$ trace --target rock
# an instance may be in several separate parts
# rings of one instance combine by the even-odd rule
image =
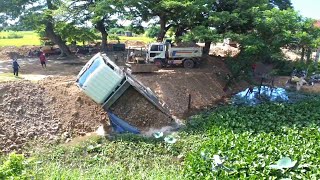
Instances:
[[[67,138],[65,142],[66,143],[70,142],[72,139],[71,138]]]
[[[11,144],[13,145],[10,145],[9,149],[12,150],[17,150],[18,148],[19,147],[15,144]]]
[[[34,132],[30,132],[27,134],[27,138],[32,139],[34,137],[35,133]]]
[[[85,136],[86,134],[86,132],[79,132],[78,134],[81,136]]]

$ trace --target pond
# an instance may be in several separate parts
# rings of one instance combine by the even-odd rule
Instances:
[[[233,105],[247,105],[251,106],[263,103],[270,102],[284,103],[285,102],[289,103],[293,103],[306,98],[308,97],[307,95],[294,91],[290,91],[283,88],[278,88],[266,86],[260,86],[262,87],[258,87],[248,88],[245,90],[238,93],[231,98],[231,101]]]

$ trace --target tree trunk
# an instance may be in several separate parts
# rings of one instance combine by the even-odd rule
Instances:
[[[162,42],[165,36],[166,32],[166,19],[164,17],[160,16],[159,15],[160,21],[160,31],[158,35],[157,40],[158,42]]]
[[[45,32],[47,37],[53,42],[58,45],[61,51],[61,55],[71,57],[73,56],[69,48],[62,39],[61,36],[57,35],[54,31],[54,28],[53,19],[51,15],[48,15],[45,24]],[[53,10],[54,10],[54,7],[51,1],[52,0],[47,0],[47,3],[48,9]]]
[[[300,61],[303,62],[304,62],[305,50],[305,48],[303,46],[302,49]]]
[[[309,47],[308,47],[306,52],[307,64],[310,64],[311,63],[311,59],[312,49]]]
[[[211,42],[212,41],[207,41],[209,40],[205,41],[205,47],[203,49],[203,55],[209,55],[210,48]]]
[[[104,18],[102,19],[96,23],[96,28],[99,32],[100,30],[101,36],[101,50],[102,52],[106,52],[107,50],[107,38],[108,34],[105,27],[104,22]]]
[[[181,41],[181,36],[182,36],[184,32],[184,28],[180,26],[178,26],[175,33],[175,39],[176,43],[180,43]]]

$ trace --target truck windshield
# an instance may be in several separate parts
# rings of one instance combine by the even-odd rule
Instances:
[[[103,62],[104,64],[104,62],[101,57],[97,57],[99,58],[96,58],[88,69],[86,69],[84,73],[79,77],[78,82],[80,87],[82,87],[85,82],[90,74],[92,74],[97,67],[99,67]]]
[[[163,45],[152,45],[150,49],[150,51],[163,51]]]

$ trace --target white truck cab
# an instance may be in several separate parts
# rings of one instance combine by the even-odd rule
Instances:
[[[147,57],[146,55],[147,59],[148,62],[152,62],[156,64],[160,67],[163,67],[167,65],[179,65],[184,64],[182,65],[186,68],[193,68],[199,61],[202,56],[202,48],[200,47],[175,47],[170,44],[171,43],[152,43],[148,45]]]

